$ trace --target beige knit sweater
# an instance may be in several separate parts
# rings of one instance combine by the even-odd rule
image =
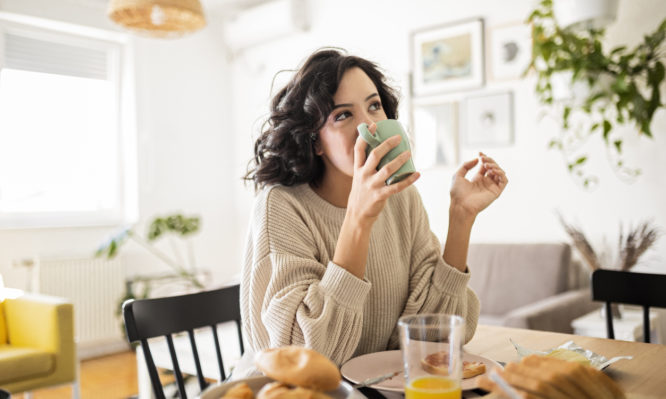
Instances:
[[[277,186],[263,189],[256,198],[252,215],[241,280],[241,305],[244,337],[251,350],[294,344],[312,348],[331,358],[338,366],[356,355],[399,348],[399,338],[396,326],[399,317],[406,314],[437,312],[458,314],[466,319],[466,343],[473,336],[479,316],[479,301],[467,284],[470,276],[443,262],[439,240],[430,230],[426,213],[417,190],[413,187],[391,197],[372,228],[365,278],[361,280],[332,262],[337,240],[346,210],[332,205],[317,195],[308,184],[293,187]]]

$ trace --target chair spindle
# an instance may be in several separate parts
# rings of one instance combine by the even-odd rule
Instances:
[[[175,377],[176,377],[177,383],[179,390],[181,399],[187,399],[182,372],[181,372],[171,334],[167,334],[169,335],[165,335],[167,342],[172,362],[173,369]]]
[[[150,377],[153,388],[157,399],[166,399],[162,388],[156,366],[153,359],[152,355],[150,351],[147,339],[140,339],[141,346],[144,356]]]
[[[237,329],[238,336],[240,347],[240,354],[243,355],[244,353],[244,349],[242,337],[242,333],[241,324],[239,320],[235,320],[236,325]]]
[[[220,381],[222,381],[226,380],[226,375],[224,370],[223,361],[221,355],[221,350],[217,329],[215,325],[211,325],[212,332],[214,340],[216,352],[217,361],[220,373]]]
[[[202,391],[206,388],[207,384],[204,378],[201,366],[200,358],[199,356],[195,338],[194,333],[192,329],[187,330],[192,350],[192,352],[200,388]]]

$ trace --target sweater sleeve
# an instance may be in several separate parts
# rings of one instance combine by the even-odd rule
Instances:
[[[417,191],[413,190],[414,197],[410,208],[414,213],[413,218],[415,222],[412,228],[413,241],[410,268],[409,294],[402,315],[408,315],[422,313],[438,313],[455,314],[461,316],[465,319],[465,343],[472,339],[477,326],[480,308],[479,300],[474,292],[468,285],[470,274],[462,272],[447,264],[443,259],[441,245],[437,237],[430,229],[426,212]],[[389,348],[397,348],[399,344],[399,335],[397,327],[393,332],[389,342]]]
[[[363,308],[371,286],[368,281],[359,279],[329,260],[322,261],[312,221],[293,199],[278,192],[267,194],[264,203],[259,203],[252,226],[251,252],[249,265],[247,259],[244,267],[252,269],[248,274],[250,303],[245,316],[248,325],[247,332],[254,350],[294,344],[301,345],[317,350],[339,365],[352,356],[360,340],[363,324]]]

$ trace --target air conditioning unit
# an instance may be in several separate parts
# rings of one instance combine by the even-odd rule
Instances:
[[[247,48],[285,37],[290,34],[307,31],[309,27],[309,22],[307,6],[307,0],[270,0],[244,9],[239,10],[225,22],[224,32],[226,41],[230,49],[235,53]]]

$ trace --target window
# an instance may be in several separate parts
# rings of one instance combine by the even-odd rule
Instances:
[[[135,136],[133,132],[129,107],[121,107],[125,100],[130,100],[127,46],[123,39],[105,37],[111,33],[38,20],[18,21],[9,14],[0,13],[0,227],[7,228],[118,224],[136,218],[136,189]]]

